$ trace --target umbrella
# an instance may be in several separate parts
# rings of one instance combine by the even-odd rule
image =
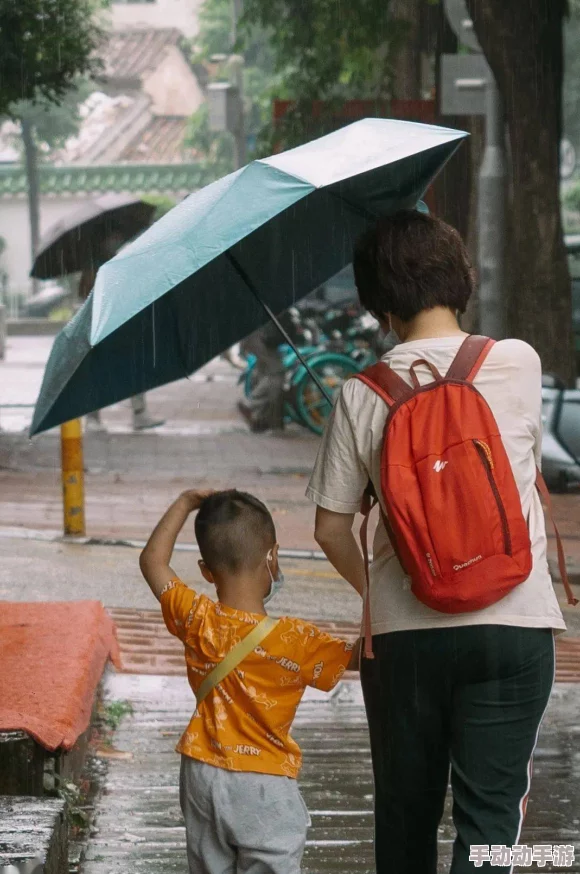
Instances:
[[[42,239],[30,275],[39,279],[51,279],[98,266],[107,258],[103,254],[103,241],[111,232],[118,232],[125,240],[129,240],[150,225],[156,207],[132,196],[115,194],[106,194],[100,197],[87,201],[82,206],[53,225]]]
[[[283,311],[351,263],[353,241],[376,216],[415,206],[427,187],[467,134],[429,125],[380,119],[365,119],[298,148],[252,163],[188,197],[100,269],[93,292],[83,308],[57,338],[46,369],[31,428],[32,435],[90,411],[187,376],[263,324],[267,317]]]

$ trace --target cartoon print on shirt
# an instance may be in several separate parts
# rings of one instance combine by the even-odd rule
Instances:
[[[302,676],[300,674],[296,675],[282,676],[278,681],[278,684],[283,687],[298,686],[302,686],[303,684]]]
[[[264,693],[258,692],[254,686],[246,686],[246,690],[249,697],[257,704],[261,705],[267,710],[274,708],[278,703],[276,700],[269,697]]]
[[[323,671],[324,667],[324,662],[322,660],[314,665],[313,674],[313,682],[316,682],[320,677]]]
[[[335,686],[340,680],[343,676],[345,672],[345,667],[341,666],[337,672],[333,675],[332,684],[332,686]]]
[[[281,766],[281,770],[283,774],[289,777],[293,777],[296,772],[297,762],[296,757],[292,754],[288,754],[284,759]]]
[[[308,677],[304,670],[307,664],[318,679],[323,674],[325,688],[348,660],[343,642],[324,633],[302,620],[283,618],[277,630],[255,651],[247,657],[247,661],[221,682],[195,711],[176,750],[213,766],[238,771],[248,770],[297,778],[301,765],[301,752],[289,732]],[[161,603],[167,627],[184,641],[188,679],[193,690],[198,688],[203,679],[238,641],[244,638],[257,623],[256,617],[221,607],[203,595],[196,596],[182,583],[170,588]],[[185,632],[181,630],[187,622],[190,626]]]

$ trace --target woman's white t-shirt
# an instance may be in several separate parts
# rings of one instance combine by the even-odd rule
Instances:
[[[543,509],[535,486],[536,468],[541,462],[541,364],[537,352],[520,340],[505,340],[495,344],[473,383],[489,404],[499,427],[520,494],[524,516],[528,519],[533,555],[533,569],[529,578],[498,602],[480,611],[461,614],[444,614],[425,606],[411,593],[409,581],[393,552],[383,525],[378,524],[374,542],[370,589],[373,634],[414,629],[482,624],[498,624],[525,627],[548,627],[564,631],[566,627],[554,591],[547,563],[547,543]],[[357,513],[369,478],[380,497],[380,466],[383,432],[388,409],[384,402],[360,380],[351,379],[344,385],[327,425],[306,495],[323,508],[343,514]],[[464,338],[457,336],[414,341],[400,344],[382,358],[410,384],[409,368],[418,358],[425,358],[444,374],[451,364]],[[425,367],[416,370],[422,384],[433,379]]]

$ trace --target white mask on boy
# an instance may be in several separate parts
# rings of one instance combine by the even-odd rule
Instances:
[[[285,580],[283,573],[278,566],[278,574],[276,578],[274,578],[270,565],[271,561],[273,561],[273,555],[271,549],[267,556],[266,561],[268,570],[271,580],[271,586],[269,592],[264,598],[264,604],[268,603],[282,588],[284,586]]]

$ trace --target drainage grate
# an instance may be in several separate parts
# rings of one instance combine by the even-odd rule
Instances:
[[[126,673],[166,675],[182,675],[184,671],[183,645],[166,631],[160,612],[155,611],[124,609],[109,610],[116,624],[121,652],[122,670]],[[573,638],[561,634],[556,640],[556,681],[563,683],[580,683],[580,638]],[[358,628],[354,623],[321,621],[316,624],[322,629],[343,638],[353,640],[357,637]]]

